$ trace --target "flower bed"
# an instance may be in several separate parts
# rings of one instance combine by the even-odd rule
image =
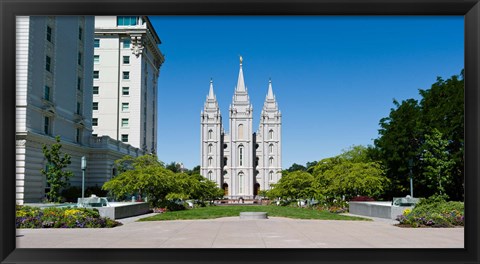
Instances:
[[[460,202],[452,202],[454,201],[447,202],[437,197],[422,200],[415,206],[413,210],[405,210],[402,215],[399,215],[396,220],[400,221],[399,226],[410,227],[449,227],[464,226],[464,203]]]
[[[16,228],[97,228],[114,227],[122,224],[108,218],[100,217],[98,210],[94,209],[78,208],[46,208],[42,209],[37,207],[23,206],[17,206],[16,211]]]

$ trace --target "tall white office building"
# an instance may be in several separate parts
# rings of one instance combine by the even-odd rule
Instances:
[[[93,78],[93,100],[92,104],[93,116],[92,122],[93,134],[97,136],[105,135],[143,150],[149,153],[156,153],[157,135],[157,81],[159,76],[160,68],[164,61],[164,57],[158,46],[161,42],[147,16],[95,16],[95,27],[94,52],[92,56],[94,61]]]
[[[272,81],[268,83],[267,93],[261,114],[259,127],[257,132],[253,132],[253,107],[250,102],[248,91],[244,79],[242,58],[240,56],[240,66],[238,78],[229,112],[229,133],[225,133],[222,122],[222,118],[214,91],[213,81],[211,81],[208,95],[201,116],[201,175],[217,183],[225,192],[225,196],[231,199],[253,199],[260,190],[269,190],[272,184],[277,183],[281,176],[281,114],[273,92]]]
[[[61,136],[62,152],[70,154],[72,163],[66,168],[75,174],[70,180],[71,186],[82,186],[82,173],[80,165],[82,156],[87,157],[86,186],[100,186],[114,175],[113,162],[125,155],[140,156],[144,151],[108,137],[92,137],[92,94],[94,46],[94,16],[39,16],[25,17],[17,16],[16,21],[16,201],[20,204],[27,202],[41,202],[49,188],[45,177],[40,171],[46,167],[46,160],[42,152],[42,144],[50,145],[55,143],[55,136]]]

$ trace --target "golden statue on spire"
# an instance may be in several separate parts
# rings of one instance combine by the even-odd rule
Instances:
[[[243,60],[243,58],[240,54],[239,56],[240,64],[242,64]]]

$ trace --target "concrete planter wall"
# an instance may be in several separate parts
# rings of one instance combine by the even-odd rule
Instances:
[[[107,207],[96,207],[102,217],[107,217],[111,219],[118,219],[145,214],[149,212],[149,208],[148,203],[144,202],[137,202],[133,203],[110,203],[111,206]]]
[[[411,210],[414,206],[392,206],[391,202],[349,202],[349,212],[352,214],[366,216],[383,218],[390,219],[396,219],[398,215],[401,215],[405,209],[410,208]]]

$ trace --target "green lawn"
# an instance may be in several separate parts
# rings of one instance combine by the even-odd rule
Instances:
[[[159,214],[149,217],[140,219],[139,221],[151,221],[174,220],[203,219],[208,219],[226,217],[239,216],[240,212],[267,212],[268,216],[277,217],[283,217],[301,219],[337,220],[355,220],[372,221],[366,218],[346,216],[328,212],[329,211],[322,211],[309,209],[284,206],[277,206],[273,205],[265,206],[251,206],[211,206],[180,211],[168,212]]]

